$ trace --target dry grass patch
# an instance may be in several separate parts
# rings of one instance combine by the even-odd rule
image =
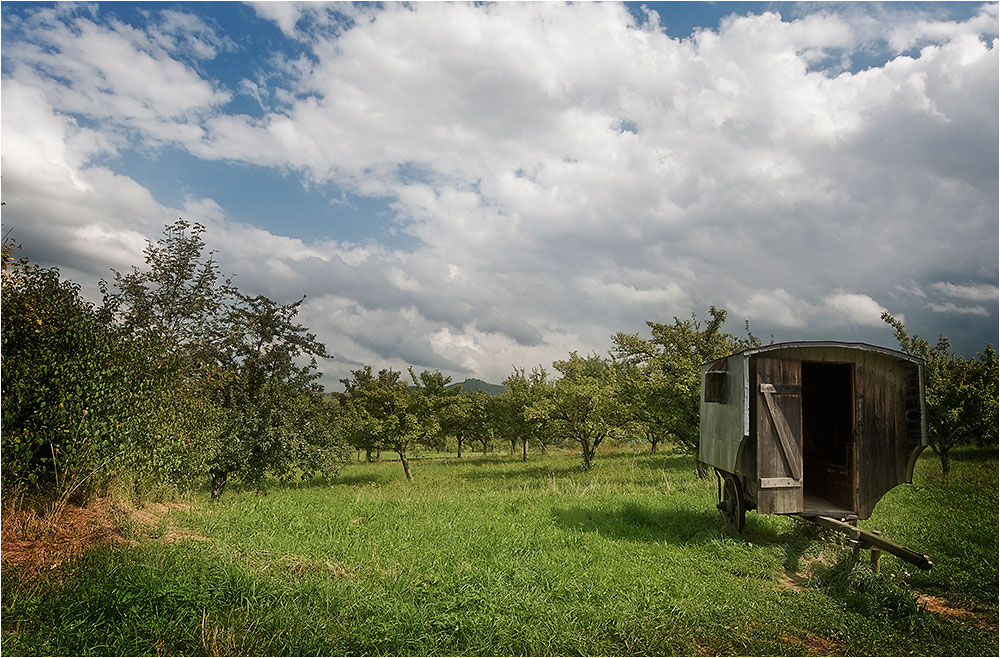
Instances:
[[[209,541],[207,537],[177,526],[164,519],[168,514],[175,510],[190,511],[190,505],[175,503],[148,503],[140,509],[131,510],[128,516],[139,524],[145,535],[154,536],[159,542],[170,543],[180,540]]]
[[[29,573],[42,573],[55,569],[68,559],[80,554],[89,548],[101,545],[128,545],[128,541],[120,534],[120,521],[127,512],[120,502],[105,497],[81,506],[69,504],[46,511],[27,508],[18,509],[8,508],[2,514],[2,550],[0,556],[4,565],[21,566]]]
[[[172,511],[179,509],[188,510],[190,506],[174,503],[154,503],[137,510],[121,499],[106,497],[93,500],[83,505],[66,504],[39,508],[10,506],[2,512],[2,543],[0,557],[4,566],[22,567],[26,573],[39,575],[56,569],[69,559],[95,547],[106,545],[128,547],[138,544],[123,533],[123,527],[131,525],[143,536],[155,536],[160,541],[168,543],[181,539],[208,540],[204,537],[164,522],[164,517]]]

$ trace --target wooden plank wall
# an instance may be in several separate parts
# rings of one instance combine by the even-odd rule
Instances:
[[[802,430],[801,363],[796,360],[789,360],[784,352],[760,355],[755,360],[755,379],[751,389],[757,401],[756,425],[757,451],[757,479],[786,479],[801,483],[802,471]],[[759,512],[781,514],[801,512],[803,507],[803,491],[800,485],[792,488],[767,489],[761,488],[757,491],[756,504]],[[760,392],[762,383],[772,387],[770,405],[765,404],[765,394]]]
[[[919,397],[916,365],[878,352],[830,346],[785,349],[758,355],[763,358],[783,358],[809,361],[855,363],[855,509],[861,519],[869,518],[875,505],[885,493],[900,483],[909,482],[912,476],[912,463],[919,452],[921,439]]]

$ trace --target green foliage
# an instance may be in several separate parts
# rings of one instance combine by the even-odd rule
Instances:
[[[934,346],[916,334],[909,334],[903,322],[884,312],[881,319],[891,326],[902,351],[924,360],[925,394],[928,440],[931,447],[940,459],[943,473],[947,476],[950,470],[949,452],[957,445],[996,445],[998,438],[998,356],[991,344],[974,358],[966,358],[953,352],[948,338],[942,335]]]
[[[60,279],[57,269],[43,269],[13,257],[14,244],[3,245],[3,487],[30,487],[46,498],[99,488],[116,477],[141,495],[144,489],[165,484],[185,488],[211,474],[213,497],[219,497],[232,476],[249,485],[259,485],[265,477],[283,478],[335,472],[346,456],[334,428],[333,404],[320,395],[316,357],[329,357],[324,346],[295,319],[302,301],[283,305],[261,296],[249,297],[221,279],[211,254],[204,256],[203,227],[180,220],[165,229],[162,240],[146,243],[146,269],[115,274],[114,285],[101,281],[104,303],[99,310],[81,298],[78,285]]]
[[[741,339],[722,331],[727,315],[725,310],[712,306],[709,311],[710,317],[702,323],[694,314],[689,320],[674,319],[672,324],[646,322],[651,331],[651,339],[620,332],[613,337],[612,355],[624,365],[623,391],[633,415],[633,419],[642,429],[642,434],[654,449],[667,438],[696,455],[699,441],[699,419],[702,364],[760,344],[748,330],[747,338]]]
[[[485,455],[498,436],[501,426],[501,403],[497,398],[482,390],[478,390],[472,393],[466,394],[467,398],[466,405],[467,422],[464,428],[466,436],[480,445],[483,455]]]
[[[314,381],[318,378],[316,356],[328,357],[324,346],[294,319],[303,300],[282,306],[263,296],[251,297],[235,291],[235,301],[228,307],[215,348],[216,372],[209,378],[210,398],[221,410],[219,431],[209,434],[207,459],[212,480],[213,497],[220,497],[230,476],[236,475],[244,483],[257,485],[268,472],[280,476],[291,473],[298,467],[316,468],[328,462],[321,457],[322,449],[331,447],[329,433],[317,432],[311,426],[311,417],[321,418],[324,402]],[[313,455],[306,464],[300,462],[301,455]],[[299,363],[302,358],[310,358],[304,366]]]
[[[228,303],[236,293],[229,280],[221,281],[218,265],[211,253],[204,257],[205,243],[201,236],[205,229],[203,225],[180,219],[164,228],[164,236],[155,243],[148,241],[145,250],[146,271],[134,266],[130,272],[122,273],[114,270],[114,285],[101,281],[104,304],[102,311],[119,324],[124,332],[145,344],[152,357],[151,367],[174,370],[184,377],[196,376],[200,368],[212,363],[217,342],[224,333],[223,325]]]
[[[398,454],[407,479],[414,482],[409,460],[413,450],[429,437],[437,435],[439,429],[438,418],[429,412],[426,398],[412,394],[405,382],[400,381],[400,372],[384,369],[374,376],[369,365],[352,372],[352,378],[341,380],[345,387],[341,417],[342,426],[352,445],[367,448],[390,449]]]
[[[169,402],[161,382],[143,370],[144,354],[130,338],[115,331],[104,322],[100,313],[80,296],[78,285],[60,279],[57,269],[44,269],[13,257],[14,244],[9,242],[3,246],[2,314],[3,394],[2,470],[5,490],[27,485],[36,493],[48,492],[58,496],[97,485],[113,471],[128,468],[146,475],[162,467],[173,445],[151,440]]]
[[[464,441],[468,440],[472,421],[471,414],[471,394],[465,393],[460,393],[450,403],[442,409],[439,419],[443,432],[455,437],[457,445],[457,457],[462,458]]]
[[[554,399],[552,386],[547,380],[547,372],[542,367],[534,368],[530,375],[526,375],[524,369],[514,368],[512,373],[503,383],[504,390],[499,396],[500,416],[502,420],[503,434],[515,440],[520,440],[522,445],[522,460],[527,462],[527,448],[529,441],[533,440],[545,449],[546,445],[556,442],[553,433],[552,413],[554,409]]]
[[[445,447],[447,435],[454,431],[455,416],[451,411],[460,398],[460,390],[450,385],[451,379],[438,372],[422,371],[418,377],[411,366],[409,371],[413,385],[412,393],[415,398],[418,414],[423,420],[426,434],[420,443],[439,449]],[[436,419],[436,424],[430,421]]]
[[[620,370],[612,363],[595,354],[582,358],[575,351],[570,354],[568,359],[554,362],[553,367],[561,373],[562,377],[553,383],[552,429],[557,435],[581,444],[584,471],[590,469],[597,449],[606,439],[627,436],[632,429],[631,416],[621,395],[622,379]]]
[[[212,498],[220,497],[233,476],[246,485],[259,486],[267,474],[280,478],[334,469],[344,461],[344,451],[333,438],[329,405],[320,398],[316,357],[330,358],[324,346],[295,319],[302,301],[282,305],[263,296],[248,296],[220,278],[218,267],[211,253],[204,255],[203,226],[179,220],[164,230],[164,237],[155,243],[148,242],[145,252],[147,269],[115,274],[114,289],[103,281],[106,314],[147,347],[150,356],[148,368],[166,374],[187,392],[187,401],[201,413],[191,427],[190,446],[211,479]]]

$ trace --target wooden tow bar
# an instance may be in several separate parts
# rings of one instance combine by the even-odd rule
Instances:
[[[932,568],[932,562],[929,557],[885,539],[882,536],[865,531],[838,520],[822,516],[802,516],[806,519],[822,527],[842,533],[854,540],[858,541],[866,548],[886,551],[923,570],[928,570]]]

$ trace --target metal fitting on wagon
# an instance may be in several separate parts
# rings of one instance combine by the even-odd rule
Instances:
[[[703,365],[699,460],[715,468],[719,481],[719,508],[737,532],[743,529],[746,510],[754,509],[761,514],[795,514],[828,528],[846,533],[863,547],[886,550],[926,570],[932,565],[927,557],[847,524],[869,518],[877,502],[897,484],[912,482],[914,464],[927,443],[923,360],[900,352],[861,343],[816,341],[780,343],[749,349]]]

